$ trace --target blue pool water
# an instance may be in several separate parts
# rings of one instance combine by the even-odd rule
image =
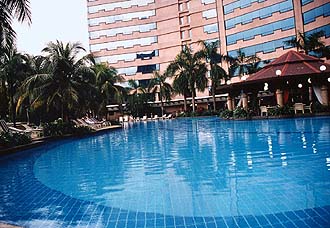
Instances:
[[[180,119],[132,124],[123,129],[77,140],[65,140],[12,156],[0,159],[0,220],[30,227],[206,227],[265,227],[269,226],[304,227],[330,227],[330,117],[282,120],[238,121],[223,121],[217,118]]]

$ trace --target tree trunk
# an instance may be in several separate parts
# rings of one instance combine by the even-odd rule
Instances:
[[[16,127],[16,109],[14,103],[14,93],[12,84],[10,84],[9,92],[10,94],[10,102],[12,117],[12,119],[14,127]]]
[[[195,89],[193,89],[192,92],[192,104],[193,112],[195,112],[195,95],[196,97],[195,93]]]
[[[216,112],[216,107],[215,92],[215,86],[212,86],[212,90],[213,104],[213,111]]]
[[[187,98],[185,94],[184,97],[184,112],[187,112]]]
[[[162,87],[160,83],[160,89],[159,98],[161,102],[161,111],[163,117],[164,114],[164,106],[162,98]]]

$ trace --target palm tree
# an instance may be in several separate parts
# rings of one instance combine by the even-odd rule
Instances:
[[[179,77],[182,79],[186,79],[188,84],[189,91],[191,92],[192,98],[192,102],[193,112],[195,112],[195,105],[196,89],[199,91],[204,91],[207,86],[208,80],[206,76],[207,70],[206,64],[202,62],[200,57],[197,53],[193,54],[191,50],[188,46],[185,46],[179,54],[177,55],[175,60],[169,66],[169,71],[173,74],[175,78]]]
[[[190,93],[188,79],[187,74],[186,76],[185,72],[180,72],[180,73],[176,75],[174,79],[172,84],[173,90],[175,93],[183,95],[184,101],[184,112],[187,112],[187,97],[190,96]]]
[[[124,82],[124,78],[118,74],[116,69],[112,67],[105,64],[97,64],[92,67],[96,74],[96,84],[102,99],[100,109],[105,108],[107,104],[110,104],[112,100],[113,102],[119,104],[119,108],[122,113],[122,107],[125,90],[122,86],[117,83]]]
[[[225,79],[226,80],[228,79],[228,75],[224,69],[220,66],[219,67],[219,63],[221,63],[224,61],[229,61],[229,57],[222,55],[218,52],[219,45],[219,41],[211,42],[211,43],[199,40],[199,44],[202,46],[202,50],[198,52],[198,55],[205,59],[206,62],[209,63],[210,67],[211,89],[213,100],[213,110],[216,111],[216,107],[215,94],[216,87],[220,86],[221,82],[221,80]]]
[[[18,52],[14,46],[10,48],[3,48],[4,52],[0,58],[0,69],[3,81],[7,88],[6,89],[9,97],[10,109],[9,114],[10,112],[11,119],[15,126],[16,122],[16,101],[14,97],[19,87],[27,75],[26,72],[28,72],[27,57]]]
[[[164,108],[163,99],[168,100],[166,101],[170,100],[172,91],[173,90],[172,87],[166,80],[169,76],[169,71],[167,70],[162,74],[160,74],[159,71],[154,71],[153,75],[153,79],[151,79],[151,80],[148,87],[149,87],[149,91],[159,91],[159,99],[161,103],[161,107],[162,117],[164,114]]]
[[[284,44],[287,45],[291,46],[296,47],[298,51],[303,50],[307,55],[312,54],[313,51],[318,57],[325,57],[329,58],[330,50],[330,48],[325,46],[324,42],[320,40],[322,39],[321,38],[325,36],[325,33],[322,29],[321,31],[315,32],[308,35],[303,34],[305,33],[300,32],[299,31],[298,36],[291,39],[287,41],[284,41]]]
[[[133,80],[128,80],[129,88],[126,88],[129,90],[128,95],[128,108],[134,116],[140,116],[142,110],[145,110],[146,106],[148,100],[147,91],[145,87],[140,85],[139,84],[137,81]]]
[[[246,56],[246,54],[240,49],[238,49],[237,53],[237,57],[232,57],[231,63],[232,61],[232,63],[229,69],[229,72],[230,76],[233,76],[237,74],[238,74],[240,78],[241,76],[247,74],[249,74],[254,71],[252,69],[251,71],[251,66],[257,62],[260,62],[261,59],[257,56],[255,54],[250,56]]]
[[[28,0],[0,0],[0,48],[5,47],[10,47],[14,42],[16,35],[16,34],[12,26],[12,19],[15,18],[20,22],[22,22],[26,21],[29,23],[31,22],[30,1]]]
[[[80,43],[68,43],[64,45],[61,41],[56,41],[56,43],[50,42],[42,51],[48,53],[45,64],[47,68],[47,72],[42,74],[35,74],[24,81],[22,89],[27,91],[31,94],[33,94],[34,99],[31,106],[43,104],[46,105],[48,112],[51,108],[57,113],[57,117],[61,117],[67,121],[69,113],[73,113],[79,106],[80,102],[83,102],[87,98],[82,96],[83,91],[94,90],[93,83],[95,75],[91,68],[86,65],[90,60],[90,56],[85,57],[78,59],[77,56],[79,52],[85,50]]]

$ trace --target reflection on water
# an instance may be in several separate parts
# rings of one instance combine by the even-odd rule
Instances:
[[[196,216],[220,216],[248,214],[265,214],[330,204],[330,157],[329,153],[330,141],[329,118],[282,120],[242,121],[224,121],[214,118],[205,118],[201,119],[183,119],[133,124],[120,131],[75,141],[59,146],[42,155],[34,165],[35,176],[46,185],[73,197],[111,206],[137,211],[144,211],[175,215]]]

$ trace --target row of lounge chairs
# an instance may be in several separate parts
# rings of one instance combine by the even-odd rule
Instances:
[[[92,117],[84,117],[80,119],[72,120],[72,122],[77,126],[81,126],[88,127],[95,130],[110,126],[111,126],[111,123],[109,121],[105,121],[105,120],[100,121]]]
[[[164,115],[160,117],[157,115],[152,116],[148,118],[146,115],[141,118],[139,117],[127,116],[127,115],[119,117],[119,121],[120,123],[127,122],[135,122],[144,121],[159,120],[172,119],[173,117],[173,115],[171,114],[164,114]]]
[[[31,138],[38,138],[42,136],[43,130],[41,127],[30,127],[29,125],[25,124],[20,124],[16,125],[19,127],[9,126],[4,120],[0,120],[0,132],[14,132],[24,134],[31,136]]]

